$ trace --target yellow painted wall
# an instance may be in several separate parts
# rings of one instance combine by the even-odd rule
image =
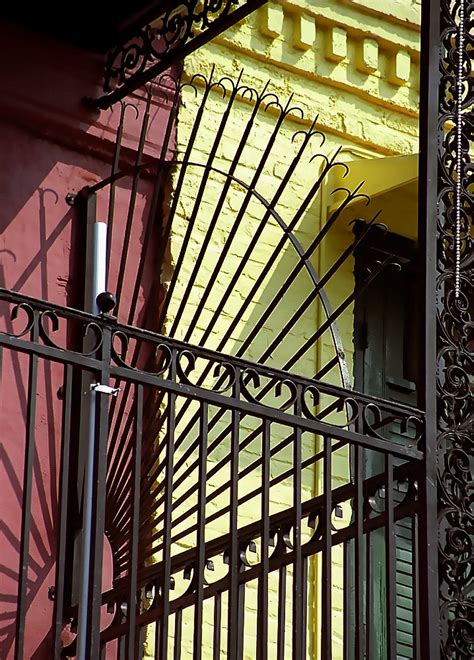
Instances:
[[[344,161],[410,154],[417,152],[419,77],[419,3],[408,0],[281,0],[269,4],[184,61],[184,80],[199,72],[209,76],[214,65],[214,77],[227,76],[235,80],[243,68],[242,82],[261,90],[270,79],[270,88],[285,102],[291,94],[306,113],[304,119],[296,114],[283,125],[281,148],[274,151],[255,189],[265,198],[271,199],[299,142],[291,143],[291,134],[308,127],[317,113],[317,127],[327,136],[322,150],[328,157],[341,147]],[[253,198],[225,266],[214,286],[213,293],[191,336],[186,338],[186,327],[200,302],[200,298],[245,195],[235,184],[223,204],[218,229],[213,235],[177,337],[198,343],[231,275],[251,239],[263,211],[262,204]],[[271,219],[236,289],[228,299],[220,320],[205,345],[235,354],[262,311],[298,261],[292,250],[281,251],[273,272],[225,347],[218,344],[239,306],[280,239],[282,230]],[[414,237],[416,201],[412,185],[377,197],[368,208],[356,205],[347,212],[312,260],[315,267],[322,275],[352,239],[349,221],[358,215],[370,219],[381,206],[387,209],[380,219],[394,229]],[[223,181],[221,175],[211,174],[196,220],[199,230],[194,233],[167,319],[170,327],[217,202]],[[202,170],[196,167],[188,172],[171,233],[168,274],[173,270],[198,191]],[[302,276],[245,356],[256,361],[301,299],[312,289],[309,279]],[[239,93],[214,164],[224,170],[228,169],[253,106],[249,97]],[[235,175],[249,183],[276,121],[271,109],[259,117]],[[320,162],[309,163],[305,159],[277,207],[287,222],[318,175]],[[205,162],[225,107],[217,87],[212,93],[191,160]],[[313,305],[269,363],[282,367],[302,338],[310,336],[323,319],[321,306]],[[333,658],[342,658],[342,554],[337,547],[333,552]],[[332,189],[325,188],[299,223],[296,235],[306,247],[326,220]],[[201,89],[198,84],[198,99],[192,89],[184,89],[178,124],[178,153],[183,154],[189,141]],[[315,350],[311,350],[296,366],[294,371],[310,377],[335,354],[328,332]],[[319,567],[314,561],[311,568],[313,616],[309,618],[309,657],[319,658],[318,614]],[[327,290],[333,309],[353,290],[353,261],[349,258]],[[352,374],[353,309],[349,307],[338,322],[349,367]],[[347,449],[334,455],[333,485],[346,483],[349,475]],[[321,471],[307,470],[304,475],[304,500],[321,491]],[[292,484],[283,482],[272,501],[272,512],[292,505]],[[255,658],[256,616],[245,631],[245,658]],[[269,658],[275,657],[276,619],[271,617]],[[272,467],[275,471],[291,465],[291,454],[283,452]],[[239,525],[255,519],[255,508],[250,505],[240,512]],[[308,456],[319,443],[315,437],[304,436],[304,451]],[[248,588],[247,607],[256,614],[256,591]],[[405,204],[404,226],[401,230],[394,204]],[[257,446],[242,456],[242,466],[251,461],[259,450]],[[216,536],[224,532],[224,518],[208,532]],[[338,372],[334,369],[326,380],[341,384]],[[272,577],[270,599],[277,599],[276,584]],[[247,432],[254,428],[250,420],[242,429]],[[212,635],[212,626],[205,626],[205,634]],[[212,488],[219,484],[220,475],[216,475]],[[274,428],[275,439],[284,431]],[[251,481],[240,488],[255,487]],[[184,539],[182,548],[194,541]],[[211,460],[221,457],[217,451]]]

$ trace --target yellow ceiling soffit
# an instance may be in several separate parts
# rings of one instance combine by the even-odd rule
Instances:
[[[340,167],[333,168],[328,188],[328,193],[340,187],[353,191],[360,183],[364,182],[359,192],[368,195],[371,199],[417,180],[418,176],[418,153],[413,155],[378,158],[364,158],[351,161],[346,163],[349,169],[344,178],[344,168]],[[328,201],[329,212],[335,210],[346,195],[342,192],[329,194]]]

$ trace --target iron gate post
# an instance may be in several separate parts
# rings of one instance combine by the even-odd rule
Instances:
[[[100,618],[102,587],[102,570],[105,524],[106,496],[108,424],[109,410],[109,396],[105,393],[99,393],[97,409],[97,428],[94,480],[94,491],[93,532],[91,548],[90,589],[90,636],[88,640],[89,651],[88,658],[100,658]],[[103,328],[103,342],[100,350],[101,360],[100,383],[108,383],[110,376],[111,339],[112,333],[110,325],[105,321]]]
[[[418,558],[419,598],[417,603],[419,610],[421,657],[435,660],[440,657],[439,622],[439,597],[437,543],[438,535],[437,513],[436,444],[437,415],[436,402],[436,293],[437,239],[436,230],[438,179],[437,141],[433,138],[438,132],[439,67],[440,49],[440,0],[425,0],[422,4],[420,123],[419,198],[419,222],[418,231],[420,254],[419,262],[421,281],[420,291],[423,298],[423,336],[419,338],[422,356],[420,362],[420,405],[426,412],[425,447],[425,458],[419,486],[420,504]]]
[[[438,309],[437,384],[438,407],[437,432],[438,466],[439,592],[441,655],[448,660],[474,657],[474,628],[473,575],[474,519],[472,506],[474,393],[473,331],[474,327],[474,237],[473,232],[474,204],[473,191],[474,171],[472,160],[474,131],[472,62],[474,41],[472,30],[474,12],[471,0],[441,0],[441,39],[440,64],[441,77],[438,128],[438,149],[437,280]]]

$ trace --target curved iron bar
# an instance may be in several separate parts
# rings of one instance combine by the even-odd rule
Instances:
[[[324,236],[340,214],[341,209],[338,209],[331,217],[328,221],[324,229],[320,232],[311,246],[311,250],[315,250]],[[191,431],[196,420],[195,416],[188,424],[187,428],[183,432],[181,437],[183,440],[190,431]],[[354,197],[349,194],[342,206],[342,209]],[[245,346],[240,350],[238,351],[237,355],[242,356]],[[330,307],[327,311],[328,317],[333,316]],[[231,328],[235,327],[236,323],[236,319],[232,322]],[[299,262],[297,268],[299,269],[303,267],[301,262]],[[219,351],[223,346],[222,340],[219,345]],[[156,478],[154,471],[152,474],[152,479]],[[183,415],[185,411],[180,411],[179,416]],[[322,288],[319,288],[319,294],[323,292]],[[287,237],[285,236],[282,242],[284,245],[284,242]],[[318,286],[319,280],[318,277],[316,286]],[[211,422],[214,426],[217,421]],[[247,298],[247,302],[250,298],[250,294]],[[329,328],[330,330],[333,326],[331,324]],[[340,359],[343,355],[339,357],[339,365],[340,363]],[[219,309],[215,312],[219,314]],[[157,435],[159,432],[159,427],[157,430]],[[257,281],[260,282],[261,278]],[[356,191],[355,195],[357,195]],[[229,330],[227,334],[229,334]]]
[[[369,276],[363,286],[365,290],[384,268],[392,264],[390,256],[368,275]],[[144,505],[152,503],[156,503],[156,498],[159,492],[159,486],[147,493],[145,488],[142,492],[143,501]],[[230,425],[220,433],[220,434],[211,444],[208,448],[209,453],[213,451],[230,433]],[[263,388],[256,398],[259,402],[269,392],[272,386],[272,380],[268,385]],[[166,465],[166,461],[162,461],[158,466],[152,477],[153,481],[157,480],[159,475]],[[209,430],[218,423],[224,413],[217,413],[209,425]],[[354,298],[354,294],[350,294],[346,299],[338,308],[347,308]],[[331,322],[329,318],[314,335],[320,335],[326,330]],[[220,468],[231,460],[229,453],[219,464]],[[305,352],[312,343],[309,339],[300,351]],[[187,432],[190,432],[194,426],[195,422],[190,422],[187,427]],[[157,455],[160,454],[163,448],[163,442],[157,447]],[[292,359],[282,368],[286,370],[291,367]],[[183,462],[181,458],[175,467],[176,471]],[[251,441],[256,435],[255,431],[248,436]],[[180,440],[183,436],[184,430],[180,436]],[[187,496],[192,492],[192,486]],[[333,315],[337,314],[338,310],[335,311]],[[159,516],[156,522],[160,520]]]
[[[212,172],[218,173],[220,176],[224,176],[229,187],[233,184],[241,187],[248,192],[246,199],[250,200],[253,196],[265,207],[265,219],[273,218],[275,222],[279,225],[283,232],[282,245],[286,245],[289,241],[293,248],[299,256],[300,269],[305,269],[314,285],[315,289],[319,291],[322,300],[325,296],[324,283],[330,279],[331,274],[321,281],[318,277],[314,268],[309,260],[311,251],[303,249],[292,232],[292,226],[296,226],[300,216],[296,216],[295,221],[287,225],[277,213],[273,207],[276,203],[276,199],[269,202],[259,195],[258,191],[249,191],[249,187],[258,180],[258,173],[253,179],[251,184],[245,184],[240,178],[233,176],[238,163],[238,158],[236,157],[232,164],[230,171],[226,172],[220,168],[214,167],[212,161],[214,156],[211,153],[207,163],[206,176]],[[253,112],[255,116],[259,107],[263,105],[266,112],[272,105],[276,106],[280,113],[280,117],[274,130],[274,135],[278,135],[279,127],[286,117],[298,110],[302,116],[302,111],[295,108],[291,108],[291,98],[285,109],[280,105],[277,98],[270,94],[266,94],[266,88],[260,94],[255,90],[248,86],[240,85],[240,77],[237,83],[224,79],[212,82],[204,81],[206,86],[200,108],[203,112],[205,107],[206,99],[205,95],[211,91],[221,91],[223,96],[229,93],[226,87],[231,84],[230,100],[226,110],[230,113],[231,104],[235,98],[235,94],[239,94],[243,98],[248,95],[253,100],[257,107],[254,107]],[[111,470],[112,475],[115,471],[115,475],[109,483],[109,495],[113,494],[112,501],[120,497],[123,493],[124,482],[119,479],[125,472],[124,468],[127,463],[127,458],[125,448],[128,430],[125,430],[118,447],[113,441],[110,446],[115,445],[116,452],[113,457],[113,465],[110,467],[120,467],[123,469]],[[180,176],[178,183],[183,181],[186,168],[195,166],[203,167],[202,163],[192,163],[189,158],[187,163],[185,157],[180,164],[179,159],[172,159],[168,160],[162,158],[151,164],[155,167],[159,166],[166,163],[166,167],[170,169],[176,166],[182,165]],[[321,154],[318,156],[324,159],[325,165],[316,185],[311,192],[314,195],[324,177],[328,173],[330,169],[338,164],[335,157],[329,161],[325,155]],[[122,528],[122,524],[127,524],[127,517],[122,506],[119,510],[112,506],[112,519],[109,518],[109,522],[117,524]],[[341,211],[346,207],[347,203],[358,197],[358,189],[353,193],[347,192],[347,196],[345,201],[339,210],[332,218],[332,223],[336,220]],[[176,191],[167,226],[166,233],[172,225],[172,221],[177,208],[175,205],[179,199],[179,191]],[[195,86],[201,82],[201,78],[196,77],[189,82],[182,83],[180,89],[190,86],[195,90]],[[342,345],[338,348],[336,344],[336,361],[341,367],[341,359],[344,360],[342,349]],[[309,132],[304,132],[305,138],[306,144],[313,135],[320,134],[313,130],[314,122],[312,127]],[[114,434],[118,434],[121,415],[119,410],[117,410]],[[329,306],[329,300],[326,306],[323,300],[323,306],[326,312],[326,316],[337,318],[333,316],[332,311]],[[149,167],[148,163],[138,164],[133,168],[134,172],[142,171],[145,167]],[[200,205],[200,199],[199,194],[195,204],[194,216],[196,215]],[[244,134],[241,139],[241,152],[246,142],[246,135]],[[296,140],[301,131],[297,131],[292,137],[292,141]],[[185,293],[184,299],[181,304],[180,309],[183,310],[187,297]],[[179,314],[173,325],[173,331],[178,326]],[[260,168],[262,171],[265,163],[265,158],[261,159]],[[179,274],[179,268],[176,268],[174,275],[177,281]],[[166,413],[160,415],[161,423],[164,423]],[[190,153],[193,145],[188,143],[188,156]],[[167,301],[171,300],[172,292],[168,291]],[[163,305],[162,314],[162,319],[166,314],[166,309]],[[241,206],[240,213],[240,217],[242,217],[245,209]],[[201,249],[201,254],[203,254],[206,246],[202,244]],[[206,184],[206,183],[205,181],[201,183],[203,192]],[[211,238],[210,230],[207,235],[208,243]],[[191,329],[187,328],[187,338],[189,338]],[[193,271],[195,272],[200,268],[198,263]],[[192,322],[197,322],[198,317],[196,314]],[[340,163],[341,166],[347,170],[347,165]],[[348,373],[347,376],[343,381],[347,380],[347,386],[349,383]],[[132,421],[129,417],[128,427],[129,429]],[[268,154],[270,153],[272,144],[267,149]],[[216,145],[221,140],[217,135]],[[329,331],[333,332],[333,327],[331,323]],[[215,223],[219,214],[215,213]],[[317,244],[312,246],[313,252],[316,248]],[[201,375],[201,383],[206,377]],[[251,120],[248,126],[248,133],[251,126]],[[319,236],[319,242],[320,242],[324,236]],[[337,267],[333,267],[333,272],[337,271]],[[206,295],[210,295],[210,288],[209,288]],[[200,120],[195,123],[195,127],[199,124]],[[227,244],[227,250],[230,244],[230,240]],[[191,227],[193,223],[190,221],[189,226]],[[224,127],[227,120],[226,118],[223,125]],[[225,196],[225,190],[221,197]],[[188,295],[190,288],[190,284],[188,287]],[[184,415],[183,410],[179,414]],[[310,195],[307,200],[311,199]],[[313,157],[310,162],[315,158]]]
[[[298,244],[297,240],[292,235],[289,229],[280,216],[265,199],[256,191],[251,191],[264,206],[267,211],[268,217],[272,216],[283,229],[285,234],[283,243],[289,238],[297,251],[299,250],[300,257],[304,252],[302,248]],[[298,271],[304,266],[308,271],[318,293],[321,298],[327,317],[332,316],[332,312],[329,302],[322,286],[320,286],[320,281],[314,269],[308,260],[308,255],[304,260],[298,264]],[[337,354],[342,375],[347,374],[347,377],[343,379],[344,385],[349,386],[349,381],[347,366],[344,368],[341,364],[344,359],[344,354],[342,350],[342,345],[338,336],[335,324],[330,324],[330,330],[335,344],[340,346]],[[328,222],[325,231],[321,232],[311,246],[311,251],[314,251],[319,244],[326,233],[338,217],[340,212],[339,208]],[[200,163],[189,163],[188,166],[206,167],[226,177],[226,172],[212,166],[210,167]],[[353,193],[348,195],[341,208],[343,208],[351,201],[355,199],[359,196],[358,189]],[[232,176],[232,179],[244,189],[248,189],[248,185],[238,177]],[[177,420],[183,416],[189,404],[184,404],[182,409],[179,411]],[[194,417],[189,423],[188,427],[190,430],[196,420]],[[331,162],[329,169],[325,168],[324,172],[337,165],[337,163]],[[319,182],[323,179],[320,177],[316,185],[319,187]],[[220,351],[223,346],[222,341],[219,346]],[[121,497],[121,490],[118,494],[119,501]],[[219,309],[214,316],[216,320]],[[187,434],[185,430],[183,440]],[[156,476],[152,474],[152,480]],[[244,354],[242,349],[239,353]],[[176,161],[178,165],[181,161]],[[144,472],[148,472],[148,467]],[[233,324],[235,327],[235,318]],[[310,253],[310,249],[306,252]],[[159,401],[157,405],[159,408]]]
[[[243,94],[244,95],[247,93],[254,94],[262,99],[262,102],[267,102],[270,97],[272,99],[271,103],[267,103],[267,108],[273,103],[275,103],[273,95],[260,94],[251,88],[247,86],[240,86],[237,84],[233,86],[234,90]],[[203,78],[206,88],[205,93],[214,87],[218,86],[222,88],[224,95],[225,91],[223,83],[224,79],[221,80],[214,83],[207,81]],[[194,88],[193,84],[200,76],[196,76],[191,79],[190,83],[186,82],[181,85],[181,89],[190,84]],[[188,142],[188,152],[192,145],[193,139],[192,141],[191,139],[189,144]],[[201,111],[204,107],[205,103],[205,97],[201,105]],[[195,127],[199,124],[199,120],[195,122]],[[179,196],[176,192],[176,198],[179,198]],[[168,224],[171,226],[171,220]],[[296,139],[294,135],[292,139]],[[180,182],[178,180],[178,188]],[[299,134],[302,131],[298,131]],[[171,162],[171,167],[173,164]]]
[[[178,467],[177,465],[176,467]]]

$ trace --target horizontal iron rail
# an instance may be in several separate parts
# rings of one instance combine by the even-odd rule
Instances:
[[[398,445],[391,441],[362,434],[341,428],[328,422],[323,422],[313,419],[300,417],[264,404],[258,404],[226,396],[213,391],[200,388],[163,379],[144,372],[134,372],[125,368],[111,367],[111,375],[126,380],[130,380],[153,386],[185,397],[207,402],[222,409],[234,410],[263,419],[267,419],[292,428],[299,427],[302,431],[306,431],[321,435],[326,435],[330,433],[333,438],[365,447],[371,449],[390,453],[396,456],[418,460],[423,458],[423,452],[410,446]]]
[[[83,326],[95,329],[97,349],[101,345],[106,332],[112,334],[111,347],[115,336],[125,341],[140,340],[152,342],[156,350],[168,351],[169,364],[162,367],[159,373],[140,370],[129,365],[113,349],[109,360],[119,366],[110,365],[109,375],[130,383],[146,384],[173,394],[214,404],[222,409],[231,410],[278,422],[284,425],[321,435],[329,434],[336,439],[406,458],[421,459],[424,453],[415,445],[422,438],[423,414],[416,409],[371,397],[278,370],[167,338],[152,332],[117,323],[113,317],[100,317],[40,301],[0,289],[0,299],[13,303],[16,309],[22,308],[27,317],[24,329],[19,335],[0,333],[0,345],[62,363],[74,364],[93,371],[101,371],[104,361],[90,354],[86,355],[55,345],[43,323],[42,315],[53,324],[53,333],[59,325],[59,318],[82,322]],[[169,374],[169,365],[184,357],[189,360],[205,359],[217,368],[230,368],[236,382],[241,380],[241,396],[234,396],[234,385],[227,386],[228,394],[190,382],[184,369]],[[352,430],[349,420],[342,428],[313,414],[307,406],[304,412],[300,406],[296,415],[290,412],[297,400],[302,404],[306,394],[327,395],[335,398],[340,410],[349,404],[356,405],[358,419],[362,417],[364,424],[363,433]],[[291,392],[289,402],[280,406],[262,403],[260,395],[254,396],[243,388],[245,377],[260,385],[260,378],[270,379],[261,391],[262,396],[274,386],[277,393],[278,387],[287,386]],[[407,428],[410,421],[419,425],[416,437],[406,437],[406,444],[395,444],[387,440],[376,431],[382,426],[392,422],[394,417]],[[371,424],[366,416],[369,411],[378,416]],[[20,338],[30,334],[35,340]],[[383,418],[382,411],[388,416]]]
[[[199,548],[194,548],[171,557],[171,576],[195,564]],[[238,548],[246,548],[251,541],[260,537],[263,528],[261,520],[238,529]],[[276,550],[269,559],[269,573],[294,562],[294,549],[286,545],[284,550]],[[295,511],[293,507],[270,517],[269,527],[273,534],[294,524]],[[205,557],[210,559],[227,552],[230,546],[231,534],[226,534],[205,544]],[[102,604],[115,604],[119,607],[123,594],[123,601],[127,599],[126,580],[122,579],[115,584],[113,589],[102,594]],[[416,499],[396,505],[390,513],[393,523],[418,513],[419,504]],[[143,569],[140,574],[137,585],[143,587],[154,582],[158,584],[162,578],[163,568],[161,562]],[[335,547],[357,537],[357,522],[355,521],[344,528],[330,534],[330,546]],[[366,517],[362,525],[363,534],[368,534],[378,529],[382,529],[387,523],[387,511],[382,511],[371,517]],[[301,545],[302,557],[309,557],[321,551],[328,540],[323,533],[320,538],[312,538]],[[347,484],[331,491],[332,507],[356,494],[357,485],[353,484]],[[325,495],[323,494],[301,504],[302,518],[306,518],[315,511],[323,512]],[[228,590],[230,577],[226,576],[204,587],[203,599],[214,597],[217,593]],[[180,608],[192,606],[195,601],[195,594],[188,592],[169,602],[169,615]],[[152,607],[136,617],[137,626],[155,622],[160,616],[160,607]],[[242,584],[258,578],[261,564],[257,563],[238,573],[238,583]],[[111,626],[102,632],[100,641],[105,642],[116,638],[126,630],[126,624],[119,623]],[[383,486],[387,476],[383,473],[364,482],[363,488],[368,496],[377,486]],[[394,475],[406,477],[410,472],[418,473],[413,465],[405,465],[394,471]]]
[[[357,490],[357,484],[351,482],[335,488],[331,492],[332,508],[356,496]],[[217,538],[206,542],[205,558],[212,558],[227,549],[230,539],[230,534],[225,534]],[[394,469],[393,482],[404,482],[411,477],[415,480],[420,468],[418,463],[406,463]],[[362,483],[362,491],[365,499],[379,489],[385,486],[386,479],[385,472],[366,479]],[[262,529],[262,522],[259,520],[239,528],[239,541],[243,545],[259,536]],[[274,514],[270,518],[270,529],[275,530],[285,526],[285,523],[294,523],[294,506]],[[323,511],[324,501],[324,493],[302,503],[302,519],[317,511]],[[196,548],[186,550],[173,557],[173,573],[184,568],[191,563],[196,551]],[[385,526],[385,512],[381,512],[375,517],[368,518],[364,522],[364,533]],[[153,564],[142,569],[138,577],[138,584],[142,586],[150,581],[156,572],[158,564]],[[356,532],[355,521],[343,529],[340,534],[349,530],[347,534],[342,534],[344,540],[355,538]],[[121,589],[122,583],[125,589],[126,580],[121,579],[116,581],[113,590],[103,593],[103,603],[107,602],[107,594],[112,594]],[[402,511],[403,502],[394,507]],[[338,545],[341,541],[340,535],[333,545]],[[401,519],[396,514],[395,519]]]
[[[31,307],[32,311],[45,312],[55,312],[59,317],[112,328],[114,334],[120,333],[130,339],[139,339],[153,342],[157,348],[164,347],[171,350],[191,352],[197,358],[203,358],[221,365],[230,364],[244,371],[252,370],[262,377],[274,378],[305,387],[316,387],[321,393],[337,397],[346,397],[353,398],[365,404],[376,404],[393,413],[422,418],[424,414],[422,410],[415,407],[336,386],[290,372],[268,367],[260,364],[167,337],[151,331],[116,322],[113,317],[99,317],[73,308],[65,307],[13,292],[0,287],[0,300],[17,304],[25,303]],[[0,341],[2,345],[11,347],[24,352],[30,352],[34,349],[39,354],[61,362],[69,361],[91,369],[98,368],[100,361],[67,348],[62,349],[29,341],[8,333],[0,332]],[[134,380],[145,375],[153,377],[152,373],[146,372],[132,366],[114,367],[115,375]],[[196,388],[206,391],[205,388]]]
[[[199,387],[171,381],[152,374],[127,367],[111,367],[110,375],[131,382],[146,384],[182,396],[208,402],[221,408],[238,411],[265,419],[269,419],[293,428],[297,426],[306,431],[325,436],[329,431],[334,438],[372,449],[391,453],[396,456],[418,460],[423,458],[423,452],[410,446],[398,445],[390,441],[365,435],[338,427],[330,423],[296,416],[267,405],[252,403],[246,400],[239,400]],[[0,333],[0,346],[39,356],[61,363],[69,363],[94,371],[100,370],[101,361],[81,354],[28,341]],[[355,393],[341,390],[341,394],[347,396]],[[307,383],[314,385],[314,380]]]

